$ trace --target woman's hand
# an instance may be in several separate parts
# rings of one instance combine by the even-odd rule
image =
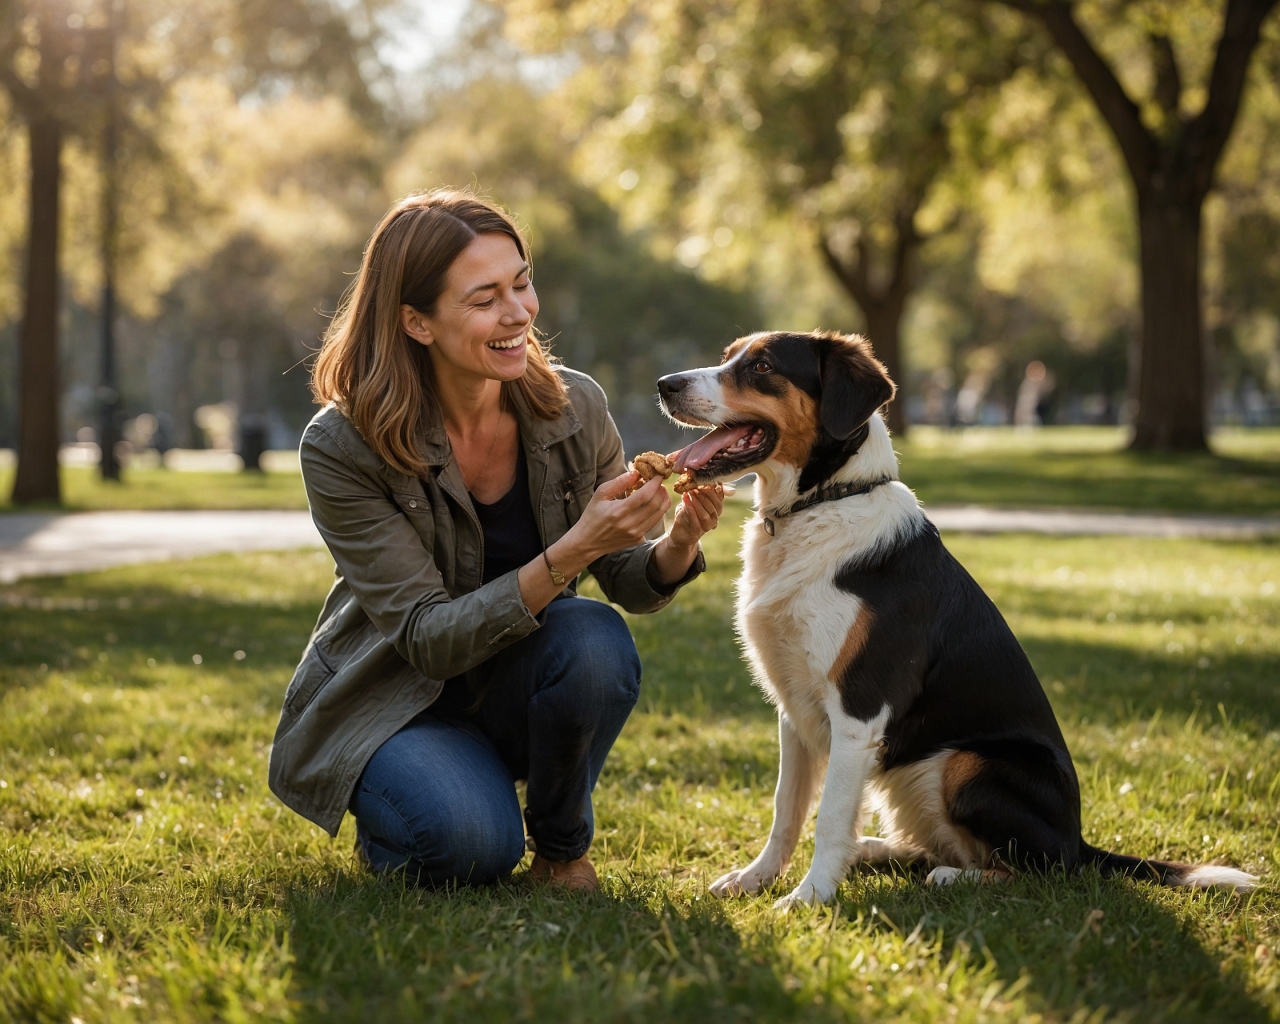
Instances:
[[[548,561],[566,580],[571,580],[600,556],[643,543],[647,532],[662,519],[671,502],[660,478],[655,477],[627,498],[622,495],[639,482],[639,474],[630,471],[598,487],[579,520],[567,533],[548,548],[545,559],[540,556],[520,568],[518,577],[521,595],[527,609],[534,614],[540,612],[562,589],[564,585],[556,585],[547,566]]]
[[[706,533],[717,528],[719,519],[723,511],[724,489],[720,483],[685,492],[676,511],[674,522],[669,532],[659,542],[653,555],[661,582],[670,585],[676,583],[686,575],[697,553],[699,540]]]
[[[716,484],[698,488],[682,495],[682,500],[676,511],[673,525],[669,533],[672,543],[681,549],[694,549],[702,536],[718,527],[718,521],[723,512],[724,492],[723,484]]]
[[[598,557],[644,542],[646,533],[662,519],[672,503],[659,477],[652,478],[628,497],[623,497],[626,491],[638,483],[641,477],[633,470],[598,486],[580,518],[564,538],[589,555],[588,563]]]

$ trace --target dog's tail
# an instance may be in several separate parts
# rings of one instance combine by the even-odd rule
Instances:
[[[1240,892],[1252,891],[1258,883],[1258,877],[1237,869],[1219,865],[1196,865],[1134,857],[1100,850],[1082,843],[1081,863],[1096,865],[1104,878],[1124,875],[1173,887],[1209,888],[1216,887],[1230,888]]]

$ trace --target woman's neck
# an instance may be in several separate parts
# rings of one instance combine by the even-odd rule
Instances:
[[[442,361],[435,361],[436,395],[446,430],[456,438],[465,442],[479,434],[491,433],[502,405],[502,381],[469,374],[463,375],[443,370]]]

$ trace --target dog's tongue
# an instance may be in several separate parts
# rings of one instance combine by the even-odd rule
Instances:
[[[674,461],[676,471],[682,472],[688,469],[699,469],[712,459],[718,452],[733,445],[750,433],[753,428],[749,425],[729,427],[718,427],[675,454]]]

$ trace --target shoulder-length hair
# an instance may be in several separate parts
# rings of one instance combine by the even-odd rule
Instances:
[[[439,190],[409,196],[394,205],[377,226],[365,250],[358,275],[344,296],[326,333],[312,372],[311,390],[318,403],[336,402],[374,451],[397,471],[422,477],[428,470],[417,443],[432,404],[436,401],[434,372],[427,348],[403,332],[399,312],[404,303],[430,316],[445,286],[447,272],[457,257],[480,234],[497,233],[510,237],[523,259],[530,260],[527,244],[511,218],[493,202],[465,191]],[[528,363],[523,377],[502,384],[504,402],[510,403],[509,388],[518,387],[533,415],[549,420],[558,417],[568,404],[565,386],[531,326],[528,338]]]

